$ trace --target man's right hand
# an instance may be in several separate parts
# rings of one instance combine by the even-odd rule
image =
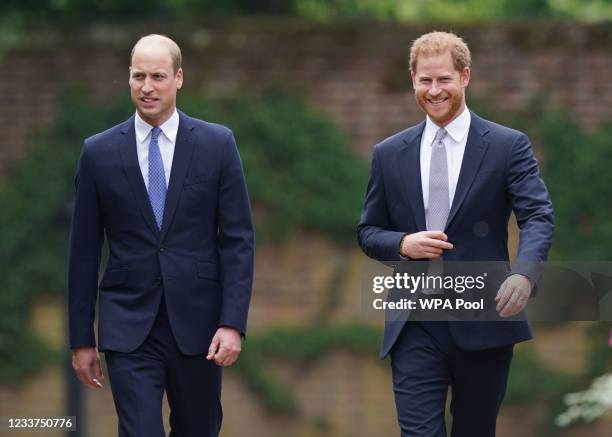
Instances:
[[[408,257],[412,259],[432,259],[439,258],[442,254],[444,250],[449,250],[453,249],[453,245],[447,241],[448,239],[447,235],[441,231],[424,231],[406,235],[403,239],[400,254],[405,257]]]
[[[95,388],[103,388],[101,383],[104,378],[101,369],[99,355],[97,351],[94,347],[82,347],[73,349],[72,354],[72,366],[79,380],[88,386]]]

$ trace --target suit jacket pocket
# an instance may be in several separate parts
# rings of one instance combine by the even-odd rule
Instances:
[[[208,180],[209,176],[208,174],[204,173],[205,174],[201,174],[185,178],[182,186],[186,186],[198,184],[206,182]]]
[[[100,289],[107,289],[116,286],[125,284],[127,280],[128,270],[125,268],[121,268],[117,269],[107,270],[103,276],[103,278],[99,286]]]
[[[505,177],[505,173],[504,170],[501,170],[488,168],[486,169],[480,169],[476,174],[475,178],[478,180],[489,181]]]

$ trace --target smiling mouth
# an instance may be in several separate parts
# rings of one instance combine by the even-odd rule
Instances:
[[[159,99],[148,97],[141,97],[140,100],[141,101],[145,103],[152,103],[157,101]]]
[[[445,98],[436,100],[428,99],[427,100],[428,103],[434,106],[436,106],[440,105],[444,103],[448,100],[448,97]]]

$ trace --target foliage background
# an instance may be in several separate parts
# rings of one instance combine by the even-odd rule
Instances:
[[[142,4],[112,0],[5,0],[0,7],[0,14],[11,14],[28,19],[58,19],[66,23],[84,20],[113,19],[133,20],[137,19],[200,16],[267,15],[280,17],[297,16],[320,21],[363,19],[374,19],[399,22],[436,21],[475,22],[490,20],[527,19],[566,19],[592,22],[610,20],[612,16],[612,2],[608,0],[150,0],[145,9]]]
[[[182,93],[179,105],[189,114],[231,126],[237,136],[254,206],[258,245],[281,248],[294,234],[320,235],[342,251],[351,250],[369,163],[351,150],[350,140],[336,127],[329,116],[309,103],[294,87],[278,86],[251,93],[215,97],[194,93]],[[66,91],[52,125],[32,135],[29,155],[12,165],[0,188],[0,226],[4,235],[0,256],[0,384],[18,388],[50,364],[56,363],[63,353],[42,341],[29,327],[31,305],[43,296],[61,300],[65,294],[65,258],[73,173],[81,139],[128,117],[132,106],[122,95],[100,107],[85,91]],[[0,51],[9,52],[27,42],[38,23],[59,28],[105,21],[130,23],[134,20],[190,20],[262,15],[274,23],[295,19],[328,24],[378,21],[400,25],[422,21],[470,24],[501,22],[597,22],[606,27],[612,18],[612,2],[604,0],[581,2],[573,0],[461,0],[403,1],[346,0],[234,1],[155,0],[144,9],[137,3],[95,0],[8,1],[0,3]],[[544,176],[555,205],[556,231],[552,259],[610,260],[612,256],[611,193],[612,127],[603,125],[589,131],[576,125],[567,108],[536,98],[524,111],[508,111],[471,99],[470,106],[484,116],[526,131],[542,153]],[[300,403],[290,387],[278,381],[266,365],[277,359],[299,367],[321,361],[331,350],[346,349],[357,355],[375,356],[381,329],[358,323],[343,323],[322,319],[319,325],[301,327],[278,325],[251,336],[236,372],[257,395],[270,414],[300,417]],[[611,323],[599,323],[587,327],[586,370],[579,376],[565,374],[542,363],[531,347],[522,348],[515,358],[508,393],[508,402],[545,406],[554,412],[564,392],[585,386],[590,378],[612,368],[612,357],[606,343]],[[540,430],[540,435],[556,435],[554,430]]]

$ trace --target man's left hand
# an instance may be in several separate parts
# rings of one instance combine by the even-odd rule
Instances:
[[[220,327],[216,332],[209,347],[208,354],[206,357],[207,361],[213,359],[215,363],[220,366],[231,366],[236,362],[241,351],[241,337],[239,331],[233,328],[227,327]]]
[[[502,283],[495,299],[497,303],[496,309],[502,318],[513,316],[524,310],[531,294],[532,286],[530,281],[527,277],[520,274],[512,274]]]

